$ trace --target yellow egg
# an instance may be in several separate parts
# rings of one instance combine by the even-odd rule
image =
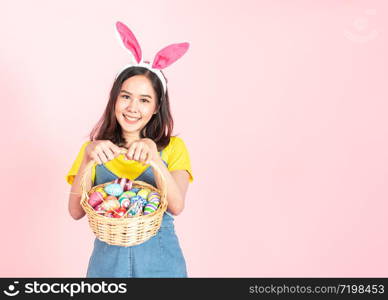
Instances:
[[[108,196],[103,187],[99,187],[94,191],[100,192],[103,196],[105,198]]]
[[[149,189],[141,189],[137,194],[137,195],[143,197],[141,198],[147,199],[148,197],[148,193],[149,195],[150,191]]]

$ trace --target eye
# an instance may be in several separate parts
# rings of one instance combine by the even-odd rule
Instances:
[[[129,96],[127,95],[122,95],[123,98],[128,99],[129,99]],[[128,98],[125,98],[126,97]]]
[[[147,99],[141,99],[142,102],[151,102]]]

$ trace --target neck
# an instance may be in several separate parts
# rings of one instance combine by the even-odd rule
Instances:
[[[136,133],[124,133],[123,136],[125,140],[126,146],[127,147],[128,147],[135,141],[140,139],[140,133],[138,132],[134,132]]]

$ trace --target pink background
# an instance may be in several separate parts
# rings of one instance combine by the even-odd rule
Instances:
[[[147,59],[169,43],[189,41],[192,46],[184,58],[166,70],[177,134],[184,140],[190,152],[195,180],[189,188],[184,212],[176,218],[176,228],[186,259],[190,277],[357,277],[388,276],[387,196],[388,164],[387,87],[388,47],[387,38],[388,18],[386,1],[243,1],[8,1],[0,3],[0,85],[2,142],[1,167],[2,199],[0,277],[85,277],[94,237],[85,218],[75,222],[67,212],[69,186],[64,179],[82,143],[103,112],[115,74],[128,60],[127,53],[118,45],[114,32],[114,23],[119,20],[127,24],[136,34]]]

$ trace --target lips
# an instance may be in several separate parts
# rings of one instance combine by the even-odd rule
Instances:
[[[136,118],[128,116],[124,114],[123,115],[124,119],[127,123],[132,124],[134,124],[142,118]]]

